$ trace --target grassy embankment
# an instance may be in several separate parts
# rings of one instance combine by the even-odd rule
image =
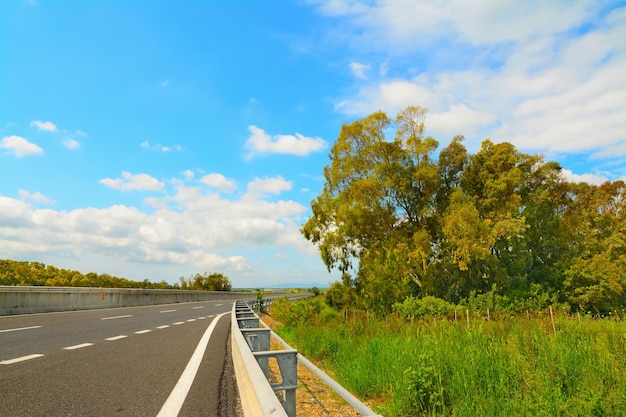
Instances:
[[[271,313],[285,324],[276,331],[305,356],[322,362],[326,368],[331,370],[340,383],[360,397],[372,399],[377,405],[376,410],[386,416],[626,416],[626,320],[568,317],[556,317],[556,335],[548,313],[542,319],[523,316],[493,320],[474,317],[467,321],[465,316],[457,321],[433,318],[409,322],[394,317],[376,318],[361,312],[339,315],[324,305],[316,307],[305,303],[322,303],[322,300],[304,302],[293,311],[286,303],[275,303]]]

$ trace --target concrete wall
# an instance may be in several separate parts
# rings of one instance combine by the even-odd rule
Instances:
[[[115,288],[56,287],[0,286],[0,316],[8,315],[94,309],[138,306],[212,300],[230,300],[256,297],[256,293],[239,293],[180,290],[137,289]]]

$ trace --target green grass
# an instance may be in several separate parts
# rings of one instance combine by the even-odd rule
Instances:
[[[518,317],[495,321],[475,320],[468,325],[466,321],[428,320],[410,323],[393,318],[379,320],[360,314],[353,316],[351,312],[347,318],[320,315],[304,322],[280,327],[277,332],[307,357],[319,360],[334,373],[340,383],[360,397],[374,399],[379,413],[390,416],[626,416],[626,325],[625,321],[562,318],[556,320],[557,334],[553,334],[550,319]]]

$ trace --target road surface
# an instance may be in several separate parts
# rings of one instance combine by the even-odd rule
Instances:
[[[200,302],[126,308],[0,317],[0,416],[157,416],[161,417],[188,416],[235,416],[239,414],[238,398],[230,354],[229,335],[231,301],[207,301]]]

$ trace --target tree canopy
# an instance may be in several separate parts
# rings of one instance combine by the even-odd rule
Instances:
[[[140,281],[135,281],[106,274],[99,274],[92,272],[85,274],[78,271],[59,268],[39,262],[35,262],[8,260],[0,260],[0,285],[23,286],[54,286],[77,287],[126,288],[161,289],[181,289],[215,291],[231,291],[232,285],[228,277],[221,273],[203,274],[197,274],[186,279],[181,276],[179,284],[170,284],[163,280],[159,282],[152,282],[147,279]]]
[[[495,143],[487,138],[477,153],[470,155],[463,144],[464,137],[457,136],[437,154],[439,142],[424,135],[425,108],[408,107],[392,121],[384,112],[378,112],[343,126],[330,152],[330,164],[324,168],[325,186],[311,204],[312,215],[300,230],[307,239],[318,245],[321,256],[328,269],[336,268],[344,273],[342,282],[333,284],[328,296],[334,304],[354,304],[377,311],[389,312],[393,304],[409,297],[433,296],[455,303],[475,293],[494,291],[519,298],[537,295],[537,288],[578,309],[602,311],[626,304],[626,268],[626,186],[623,181],[606,182],[600,186],[568,182],[562,174],[562,167],[556,162],[544,161],[542,156],[523,153],[509,143]]]

